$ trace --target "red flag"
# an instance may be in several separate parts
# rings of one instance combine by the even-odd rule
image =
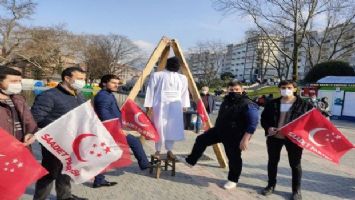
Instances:
[[[336,163],[339,163],[340,158],[348,151],[354,147],[354,145],[327,119],[316,109],[311,110],[300,117],[286,125],[282,127],[280,131],[293,142],[299,146],[303,148],[307,149],[316,154],[320,156]]]
[[[199,99],[197,103],[197,112],[200,117],[205,129],[205,131],[208,127],[207,126],[207,122],[209,118],[208,119],[208,114],[205,107],[203,102],[202,99]]]
[[[129,166],[132,162],[130,154],[129,146],[127,142],[126,136],[123,131],[121,125],[121,124],[118,118],[114,118],[116,119],[106,120],[108,121],[103,121],[103,124],[110,133],[119,147],[122,149],[123,153],[121,157],[116,161],[110,164],[106,169],[107,170],[114,168]]]
[[[46,169],[41,166],[36,160],[28,149],[21,143],[12,136],[2,129],[0,127],[0,194],[0,199],[5,200],[14,200],[19,198],[25,191],[26,187],[48,173]]]
[[[127,127],[134,130],[138,132],[142,135],[148,140],[158,141],[159,139],[159,135],[156,129],[151,121],[145,113],[136,105],[134,101],[128,99],[124,104],[122,107],[121,111],[123,126]]]

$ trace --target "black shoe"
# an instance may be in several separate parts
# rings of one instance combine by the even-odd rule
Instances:
[[[300,191],[296,191],[298,192],[293,192],[291,197],[290,200],[302,200],[302,196]]]
[[[94,183],[93,186],[93,188],[108,187],[109,187],[113,186],[117,184],[117,182],[112,182],[106,181],[106,182],[99,184]]]
[[[62,200],[88,200],[88,198],[84,198],[80,197],[77,196],[72,194],[72,197],[65,199]]]
[[[261,193],[265,196],[271,195],[274,191],[275,187],[276,186],[268,186],[264,188]]]
[[[153,166],[149,163],[145,166],[140,168],[142,171],[148,169],[149,169]]]

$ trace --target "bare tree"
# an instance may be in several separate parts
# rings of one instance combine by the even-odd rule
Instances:
[[[307,0],[309,1],[299,0],[288,1],[282,0],[214,0],[214,5],[217,10],[222,12],[225,14],[239,13],[252,19],[257,28],[261,30],[283,56],[292,61],[292,80],[298,80],[298,63],[299,49],[301,48],[302,42],[309,28],[311,19],[325,12],[330,5],[331,0]],[[275,36],[275,31],[280,31],[287,34],[290,39],[290,53],[286,51],[281,46]]]
[[[321,62],[333,60],[344,60],[350,54],[355,51],[355,40],[354,36],[355,28],[355,4],[353,0],[344,0],[340,1],[334,1],[327,7],[326,11],[322,17],[324,20],[315,18],[312,22],[310,27],[310,31],[306,35],[306,39],[303,45],[307,53],[309,65],[311,69],[315,65]],[[319,21],[324,23],[317,23],[314,21]]]
[[[86,36],[86,48],[84,51],[84,61],[87,66],[88,75],[88,79],[91,81],[98,79],[102,76],[106,74],[118,74],[124,66],[135,65],[135,62],[139,61],[141,54],[140,49],[130,40],[127,37],[113,34],[109,35],[96,35]]]
[[[0,13],[0,46],[1,50],[0,59],[0,63],[4,64],[11,61],[10,57],[12,52],[17,48],[24,39],[20,36],[22,31],[22,27],[20,24],[21,20],[29,18],[34,12],[36,5],[32,0],[0,0],[0,9],[4,11],[3,13]]]
[[[225,45],[221,42],[217,41],[207,41],[203,42],[198,42],[195,47],[191,48],[188,53],[187,60],[194,74],[199,80],[199,82],[203,82],[203,84],[210,86],[214,80],[218,77],[218,73],[223,64],[223,60],[225,55],[226,49]]]
[[[78,59],[75,56],[76,49],[73,49],[72,40],[72,34],[66,31],[64,27],[59,25],[60,26],[48,27],[40,27],[28,28],[23,32],[27,39],[21,43],[16,51],[13,52],[13,59],[12,63],[16,64],[17,66],[22,67],[24,71],[30,71],[34,74],[35,78],[39,79],[45,76],[49,77],[53,75],[62,70],[62,69],[66,63],[71,62]]]

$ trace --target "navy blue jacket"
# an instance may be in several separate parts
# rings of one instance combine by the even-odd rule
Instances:
[[[115,118],[119,118],[121,117],[121,113],[116,101],[115,96],[110,91],[103,89],[97,93],[97,94],[94,99],[94,108],[96,113],[101,121],[109,120]]]
[[[37,123],[39,128],[43,128],[63,115],[80,105],[86,101],[84,97],[81,93],[74,95],[69,92],[63,88],[59,83],[58,86],[54,88],[48,90],[36,96],[34,103],[31,109],[32,114],[34,118]]]

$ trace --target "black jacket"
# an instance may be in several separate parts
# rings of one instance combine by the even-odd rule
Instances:
[[[80,93],[74,96],[66,90],[59,84],[56,88],[49,89],[36,97],[33,105],[31,109],[32,114],[39,127],[42,128],[46,126],[63,115],[80,105],[86,101],[82,94]]]
[[[258,117],[258,106],[253,102],[246,96],[243,96],[242,98],[234,100],[235,99],[228,99],[227,95],[220,107],[220,109],[216,121],[214,129],[220,134],[221,138],[225,139],[240,140],[245,132],[254,133],[258,123],[259,118]]]
[[[277,127],[278,125],[280,115],[280,111],[281,97],[280,98],[274,99],[265,105],[265,107],[261,115],[261,125],[264,129],[265,131],[265,135],[268,135],[268,129],[271,127]],[[313,108],[312,104],[306,101],[305,101],[298,96],[296,96],[296,101],[295,101],[290,109],[291,114],[289,115],[287,119],[285,119],[285,123],[288,123],[294,120],[306,112],[312,109]]]

